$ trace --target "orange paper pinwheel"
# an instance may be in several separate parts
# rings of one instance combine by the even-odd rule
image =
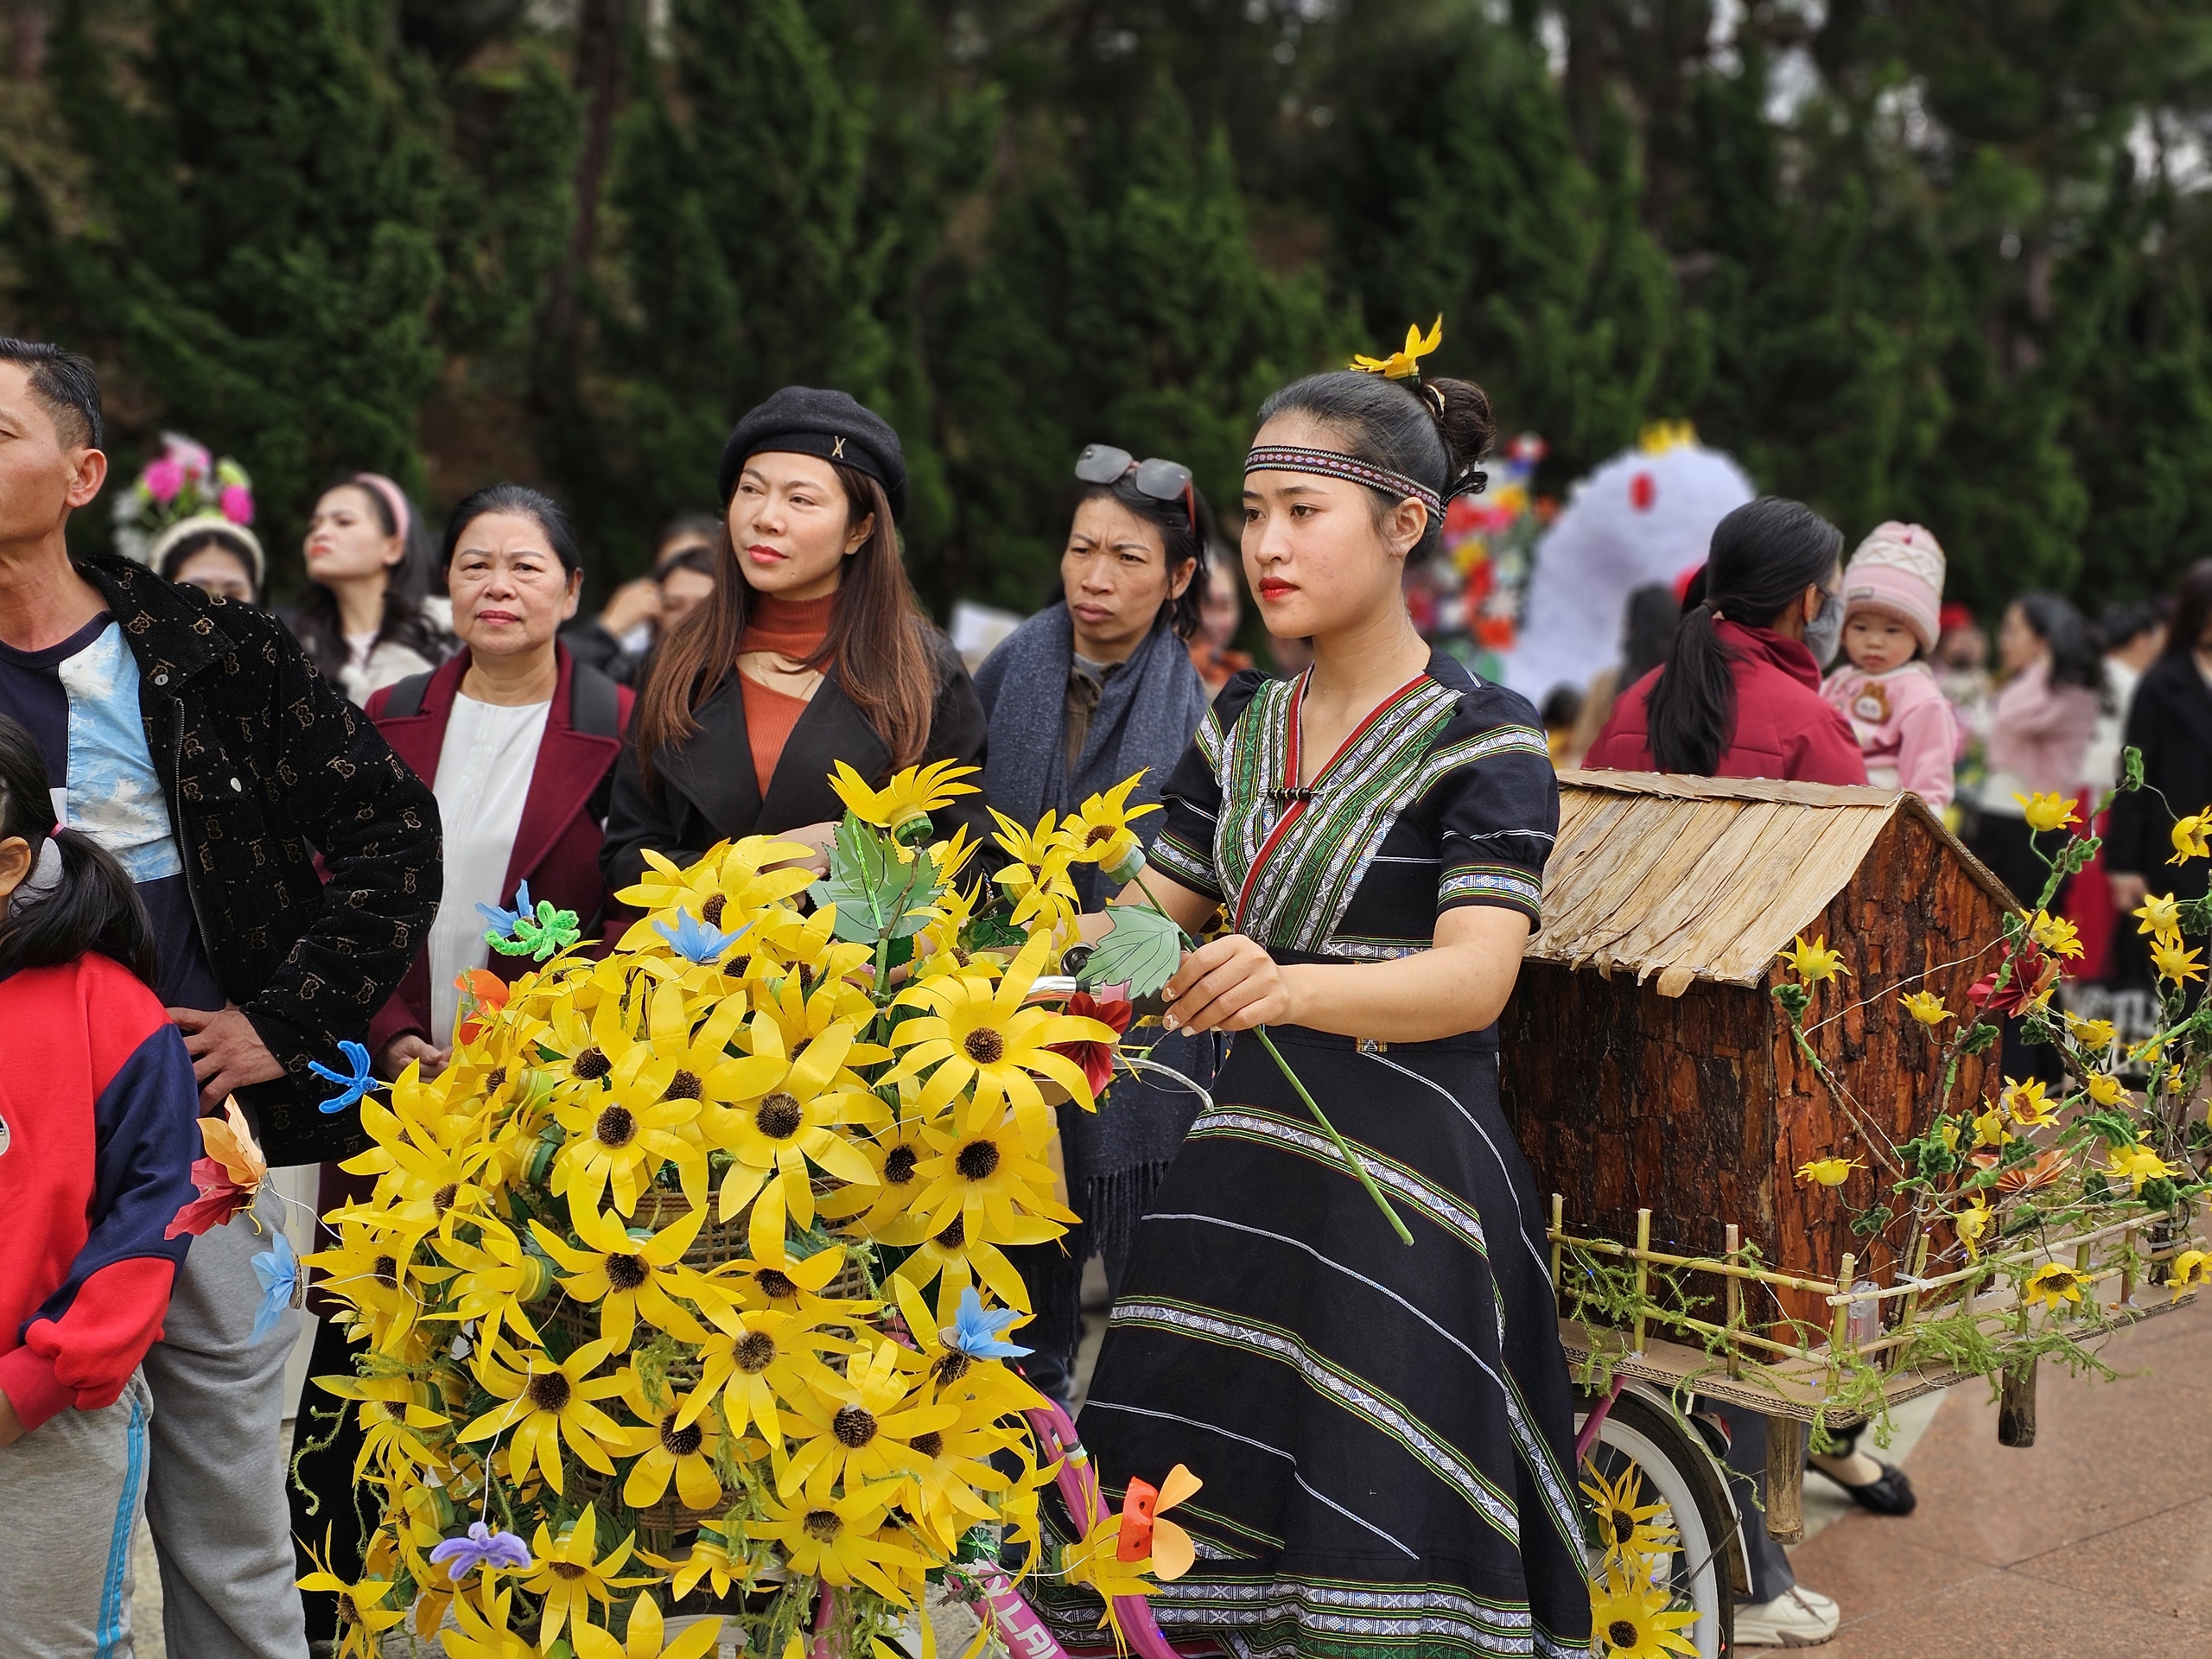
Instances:
[[[1195,1548],[1188,1533],[1178,1524],[1162,1518],[1164,1512],[1195,1495],[1204,1484],[1179,1462],[1171,1470],[1160,1487],[1134,1478],[1128,1483],[1121,1516],[1116,1558],[1133,1562],[1151,1556],[1153,1576],[1160,1582],[1172,1582],[1186,1573],[1195,1560]]]

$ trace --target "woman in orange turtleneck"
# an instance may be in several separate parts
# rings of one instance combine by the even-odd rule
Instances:
[[[945,758],[981,766],[987,722],[959,658],[921,613],[903,568],[894,523],[905,506],[906,475],[899,439],[890,426],[842,392],[794,387],[779,391],[741,420],[724,450],[720,474],[727,539],[716,563],[714,594],[687,617],[659,649],[617,772],[601,861],[610,892],[639,880],[648,849],[687,866],[721,839],[772,833],[825,849],[843,810],[827,778],[840,760],[879,787],[899,768]],[[975,837],[990,830],[979,793],[938,813],[941,835],[963,822]]]

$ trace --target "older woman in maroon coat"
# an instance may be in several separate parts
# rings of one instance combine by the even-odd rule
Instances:
[[[448,1062],[461,994],[455,981],[479,968],[511,981],[538,965],[530,957],[496,952],[486,940],[487,912],[512,908],[524,883],[531,899],[575,912],[587,939],[602,927],[607,899],[600,872],[601,834],[633,694],[571,654],[556,639],[557,626],[575,609],[581,569],[565,517],[552,501],[517,486],[495,486],[464,501],[448,531],[446,561],[461,652],[437,670],[375,693],[367,709],[385,740],[435,789],[445,829],[446,894],[426,944],[371,1029],[378,1074],[393,1077],[412,1060],[433,1075]]]
[[[461,652],[438,669],[377,691],[366,707],[385,740],[434,789],[444,828],[445,893],[438,912],[398,988],[372,1024],[371,1047],[379,1075],[392,1078],[413,1062],[432,1075],[448,1064],[459,1000],[454,980],[480,967],[512,980],[537,964],[490,950],[480,905],[512,909],[518,887],[577,915],[588,938],[601,926],[607,899],[599,868],[602,825],[632,695],[558,645],[556,628],[575,611],[582,573],[573,535],[559,505],[534,491],[504,484],[474,494],[454,512],[443,552]],[[294,1495],[295,1535],[321,1542],[329,1532],[333,1567],[352,1577],[359,1560],[351,1468],[359,1445],[358,1424],[349,1419],[334,1439],[303,1409],[294,1451],[302,1455]],[[344,1373],[351,1369],[341,1326],[326,1317],[317,1336],[310,1374]],[[365,1194],[372,1180],[323,1166],[320,1208],[323,1214]],[[334,1635],[334,1599],[315,1593],[306,1597],[310,1637]],[[312,1514],[303,1500],[311,1491],[322,1500]]]

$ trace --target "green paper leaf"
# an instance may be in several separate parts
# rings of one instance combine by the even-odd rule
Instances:
[[[836,906],[833,932],[842,940],[874,944],[887,938],[909,938],[928,923],[928,910],[940,891],[935,864],[920,854],[911,863],[899,861],[879,831],[849,815],[838,828],[830,855],[830,874],[814,882],[811,890],[816,904]]]
[[[1182,933],[1174,921],[1156,911],[1131,904],[1113,907],[1114,927],[1095,948],[1080,977],[1084,986],[1128,983],[1132,998],[1141,998],[1158,993],[1173,975],[1182,960]]]

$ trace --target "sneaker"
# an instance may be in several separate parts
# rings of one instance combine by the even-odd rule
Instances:
[[[1840,1609],[1834,1599],[1797,1586],[1777,1599],[1764,1603],[1739,1605],[1735,1611],[1734,1628],[1736,1645],[1806,1648],[1823,1644],[1833,1637],[1840,1625]]]

